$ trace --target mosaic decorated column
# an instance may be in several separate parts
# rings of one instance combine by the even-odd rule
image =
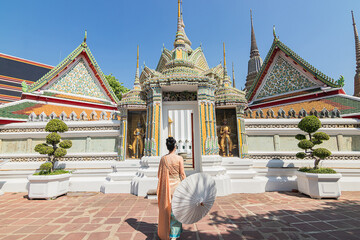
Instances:
[[[244,110],[245,107],[241,105],[240,105],[236,107],[237,124],[238,134],[239,153],[239,157],[241,158],[245,158],[248,154],[247,136],[245,132],[244,112]]]
[[[123,108],[121,108],[120,111],[120,130],[119,147],[118,151],[119,155],[121,161],[125,160],[126,156],[126,148],[127,142],[126,144],[127,134],[127,109]]]
[[[153,87],[148,93],[147,116],[147,124],[145,144],[145,156],[160,156],[160,132],[161,110],[161,91],[160,87]]]
[[[213,155],[218,154],[217,145],[216,127],[215,114],[214,91],[214,89],[207,86],[199,86],[198,95],[199,112],[200,120],[200,130],[201,152],[202,155]]]

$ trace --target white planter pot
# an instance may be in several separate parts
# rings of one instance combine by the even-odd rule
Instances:
[[[69,189],[69,179],[71,175],[72,174],[62,174],[58,175],[32,175],[28,176],[29,183],[29,187],[28,194],[29,199],[41,198],[50,199],[67,193]]]
[[[334,174],[324,174],[308,173],[296,171],[298,190],[303,193],[310,196],[312,198],[320,199],[323,198],[339,198],[341,194],[340,186],[339,185],[339,181],[342,175],[338,173]]]

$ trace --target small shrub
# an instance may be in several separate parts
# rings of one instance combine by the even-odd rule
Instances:
[[[305,157],[309,157],[314,159],[314,169],[319,169],[320,160],[325,159],[333,154],[329,150],[325,148],[321,148],[313,149],[314,145],[319,145],[323,143],[323,141],[329,140],[330,138],[328,134],[321,132],[316,132],[321,126],[321,121],[315,116],[307,116],[301,120],[298,124],[298,128],[307,133],[308,135],[308,139],[306,139],[306,136],[302,134],[298,134],[294,137],[301,142],[298,143],[298,147],[306,151],[303,152],[297,152],[296,157],[300,159],[304,159]]]
[[[54,171],[54,167],[56,162],[58,158],[63,157],[67,154],[67,149],[72,148],[72,142],[69,140],[65,140],[61,142],[61,137],[57,132],[64,132],[68,130],[67,125],[62,121],[58,119],[52,119],[46,124],[45,130],[51,133],[46,136],[46,143],[38,144],[35,146],[34,150],[39,153],[48,155],[49,159],[49,163],[45,163],[40,166],[40,172],[35,175],[45,175],[49,174],[52,175],[57,174],[61,174],[61,172],[66,170],[59,170]],[[50,165],[50,170],[48,169]],[[56,145],[59,144],[59,146]]]

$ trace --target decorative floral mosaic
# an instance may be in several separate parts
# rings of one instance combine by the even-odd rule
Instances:
[[[90,72],[87,68],[82,58],[69,72],[58,79],[48,90],[53,90],[62,92],[82,95],[87,96],[100,98],[107,99],[106,97],[99,87],[96,82],[92,77]]]
[[[264,84],[260,90],[257,98],[261,98],[275,95],[283,93],[290,92],[315,86],[317,85],[311,81],[306,77],[300,73],[297,69],[290,65],[290,64],[280,57],[279,56],[272,70],[268,76],[264,80]]]
[[[197,93],[195,92],[189,92],[186,91],[182,92],[163,92],[163,101],[196,101],[197,99]]]

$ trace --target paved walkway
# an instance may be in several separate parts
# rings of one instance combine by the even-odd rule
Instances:
[[[340,200],[314,200],[298,193],[280,192],[270,192],[262,194],[235,194],[225,197],[218,197],[210,213],[198,223],[190,225],[184,225],[184,230],[181,239],[224,239],[327,239],[360,239],[360,192],[344,192]],[[0,239],[22,239],[71,240],[119,239],[123,240],[148,239],[156,239],[157,207],[157,200],[149,200],[127,194],[103,194],[97,193],[77,194],[70,194],[54,200],[28,200],[23,197],[26,193],[5,193],[0,199]]]

